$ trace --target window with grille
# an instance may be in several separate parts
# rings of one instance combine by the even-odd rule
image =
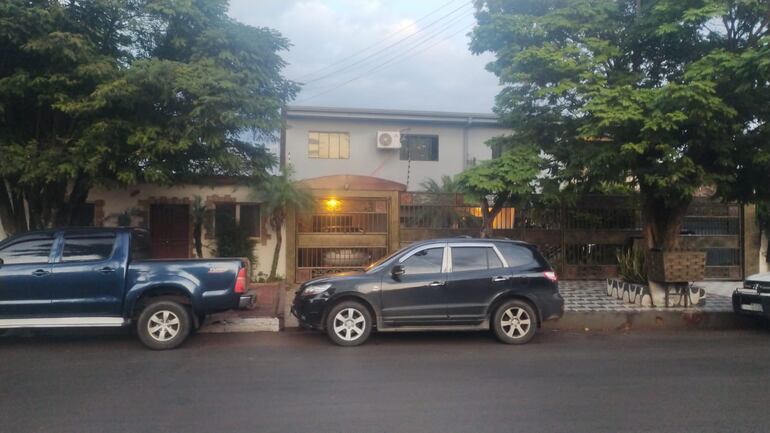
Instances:
[[[349,159],[350,153],[350,140],[349,133],[341,132],[314,132],[310,131],[308,141],[308,154],[309,158],[324,159]]]

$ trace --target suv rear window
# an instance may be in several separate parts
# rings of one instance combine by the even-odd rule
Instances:
[[[502,268],[502,263],[494,251],[492,247],[474,247],[452,246],[452,270],[456,272]]]
[[[508,242],[501,242],[496,244],[506,261],[509,267],[513,268],[528,269],[543,267],[547,266],[547,264],[544,260],[540,258],[538,253],[532,249],[526,246]]]

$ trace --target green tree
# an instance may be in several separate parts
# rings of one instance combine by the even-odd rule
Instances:
[[[95,184],[109,186],[141,182],[170,183],[178,181],[194,182],[214,174],[263,177],[276,160],[261,143],[271,139],[280,126],[280,107],[296,93],[296,86],[280,76],[284,63],[278,53],[288,48],[288,41],[273,30],[242,25],[227,16],[227,0],[94,0],[90,1],[30,0],[8,0],[0,3],[0,194],[0,222],[8,233],[67,224],[76,219],[75,213]]]
[[[298,186],[292,179],[293,170],[290,165],[280,173],[267,178],[264,184],[257,193],[261,199],[263,208],[267,215],[270,225],[277,237],[268,280],[275,280],[282,242],[282,230],[285,223],[288,208],[301,209],[308,209],[314,207],[314,200],[312,195],[309,191]]]
[[[458,175],[457,182],[466,194],[476,198],[480,204],[482,216],[481,237],[492,237],[492,223],[507,202],[519,202],[537,192],[538,178],[541,173],[542,160],[537,149],[533,146],[517,144],[510,135],[491,139],[488,144],[505,148],[500,157],[485,161],[464,171]]]
[[[478,0],[471,48],[475,53],[492,52],[497,57],[487,68],[498,76],[504,88],[496,99],[496,110],[518,139],[539,147],[550,159],[549,174],[572,190],[596,190],[616,183],[639,190],[648,247],[674,248],[688,206],[696,189],[703,185],[716,185],[720,197],[750,200],[770,191],[768,164],[770,160],[770,52],[769,44],[770,7],[765,0]]]

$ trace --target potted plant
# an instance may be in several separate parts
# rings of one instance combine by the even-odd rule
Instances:
[[[630,303],[637,304],[643,306],[652,306],[653,302],[650,289],[647,283],[647,269],[646,257],[644,253],[638,249],[633,247],[618,253],[617,257],[618,265],[618,274],[620,278],[607,280],[607,294]]]

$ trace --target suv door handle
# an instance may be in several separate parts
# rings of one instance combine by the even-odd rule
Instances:
[[[436,281],[434,281],[430,283],[429,286],[434,287],[439,286],[443,286],[444,284],[444,282]]]
[[[33,277],[34,276],[39,277],[47,275],[49,272],[43,269],[38,269],[32,272]]]
[[[511,277],[507,276],[494,276],[496,277],[492,277],[492,282],[499,282],[506,281]]]
[[[116,269],[112,267],[104,267],[96,270],[102,273],[112,273],[116,271]]]

